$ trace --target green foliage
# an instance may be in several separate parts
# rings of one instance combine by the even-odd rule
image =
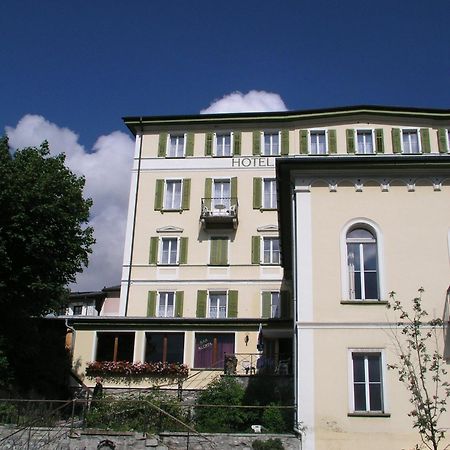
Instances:
[[[274,403],[270,403],[264,410],[262,415],[261,422],[264,428],[264,430],[273,433],[280,433],[286,431],[286,424],[281,409],[277,407]]]
[[[245,425],[247,417],[245,409],[241,408],[233,408],[233,406],[240,406],[244,397],[244,388],[232,377],[223,377],[214,381],[205,389],[200,394],[197,399],[195,410],[195,417],[198,430],[204,432],[235,432],[241,430]],[[202,407],[198,405],[217,405],[217,407]]]
[[[403,382],[409,392],[412,409],[408,414],[413,420],[413,425],[418,431],[423,444],[431,450],[438,450],[440,442],[445,439],[445,424],[440,425],[441,416],[447,409],[447,402],[450,396],[450,384],[446,381],[447,377],[446,364],[438,344],[442,338],[442,320],[438,318],[427,320],[428,313],[422,308],[422,295],[424,290],[420,287],[419,294],[412,302],[412,312],[408,312],[402,303],[396,299],[394,291],[390,294],[391,300],[388,306],[400,315],[398,325],[401,330],[401,335],[394,334],[393,339],[399,358],[399,363],[388,365],[388,369],[397,370],[399,382]]]
[[[274,439],[268,439],[267,441],[257,440],[253,441],[252,446],[253,450],[284,450],[285,448],[282,443],[280,439],[276,438]]]

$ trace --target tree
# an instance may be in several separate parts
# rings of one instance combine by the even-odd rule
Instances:
[[[421,287],[418,296],[413,299],[412,312],[408,312],[392,291],[390,295],[392,301],[387,305],[400,314],[398,325],[401,330],[401,337],[394,332],[393,337],[394,345],[399,356],[399,363],[388,365],[388,368],[396,370],[400,381],[405,385],[409,393],[412,409],[408,414],[413,420],[413,425],[418,431],[422,442],[429,450],[438,450],[440,442],[445,439],[445,429],[440,424],[440,419],[447,409],[447,401],[450,396],[450,385],[448,381],[445,361],[439,347],[439,334],[442,334],[442,320],[438,318],[427,320],[428,313],[422,308],[422,295],[424,291]],[[416,449],[420,448],[416,444]]]
[[[88,256],[94,241],[92,228],[87,226],[92,200],[83,198],[84,177],[76,177],[65,165],[65,155],[50,156],[47,141],[39,147],[24,148],[11,154],[7,138],[1,138],[0,143],[0,304],[2,313],[0,317],[0,333],[3,337],[3,349],[10,364],[18,350],[14,348],[15,337],[23,333],[29,317],[38,317],[61,308],[67,296],[67,285],[75,280],[76,275],[88,262]]]

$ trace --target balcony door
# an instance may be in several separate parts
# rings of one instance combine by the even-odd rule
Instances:
[[[213,185],[213,195],[212,208],[215,214],[228,213],[231,205],[231,184],[229,179],[227,180],[214,180]]]

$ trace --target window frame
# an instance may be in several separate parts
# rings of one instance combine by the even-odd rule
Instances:
[[[77,305],[72,305],[72,315],[76,316],[80,316],[83,315],[84,305],[82,304],[75,304]],[[81,311],[78,313],[76,313],[76,308],[81,308]]]
[[[315,128],[313,129],[308,129],[308,153],[311,155],[319,156],[323,155],[327,155],[329,154],[328,143],[328,129]],[[325,139],[325,153],[313,153],[312,150],[312,134],[320,134],[318,133],[322,134],[323,132]]]
[[[232,336],[233,340],[233,353],[237,352],[236,351],[236,337],[237,333],[233,332],[202,332],[194,332],[194,344],[192,350],[192,355],[193,369],[202,370],[219,370],[223,371],[224,365],[224,361],[218,353],[218,349],[215,353],[213,350],[211,365],[207,367],[201,367],[196,364],[196,349],[198,344],[197,337],[202,336],[212,336],[214,341],[216,341],[218,337],[228,336]],[[219,344],[217,341],[217,347]],[[216,357],[214,360],[214,356]]]
[[[262,265],[279,266],[281,263],[281,257],[280,240],[279,236],[261,236],[260,264]],[[270,246],[269,253],[269,260],[270,261],[266,262],[265,257],[266,253],[265,248],[265,241],[274,241],[277,240],[278,242],[278,262],[274,261],[274,257],[273,257],[275,253],[273,249],[273,245]]]
[[[261,189],[262,209],[269,210],[276,210],[278,206],[277,203],[277,192],[276,185],[277,187],[276,178],[272,178],[268,177],[264,178],[265,177],[262,178]],[[273,205],[273,201],[268,202],[272,204],[268,205],[266,203],[266,198],[265,191],[266,183],[270,183],[271,188],[270,189],[270,199],[274,201],[275,205]]]
[[[420,128],[409,127],[400,129],[401,147],[402,154],[410,155],[421,154],[422,154],[422,148],[421,137]],[[414,132],[416,133],[418,146],[418,151],[416,152],[407,152],[405,151],[404,138],[404,133],[406,132],[410,133]]]
[[[158,265],[165,266],[170,266],[179,265],[180,255],[180,237],[176,236],[162,236],[159,238],[158,259]],[[164,242],[171,242],[176,241],[175,257],[175,261],[171,263],[171,258],[172,250],[170,245],[167,252],[168,258],[167,262],[163,261],[164,253]]]
[[[166,158],[184,158],[186,155],[186,149],[187,133],[169,133],[167,141],[166,154]],[[181,151],[181,154],[178,154],[178,150],[179,144],[177,144],[177,153],[173,155],[169,154],[171,153],[172,145],[172,138],[179,138],[182,137],[183,139],[183,143]]]
[[[208,291],[207,302],[207,318],[220,319],[228,319],[228,291],[217,290],[219,291]],[[223,295],[225,302],[224,300],[225,306],[225,311],[223,316],[220,315],[220,310],[224,307],[219,304],[213,307],[216,308],[216,314],[214,317],[212,314],[212,308],[213,308],[211,300],[212,300],[211,296],[214,296],[215,294],[218,298],[213,300],[222,300],[218,297]]]
[[[261,156],[277,156],[281,155],[281,130],[265,130],[267,131],[262,131],[261,136]],[[277,153],[273,152],[273,143],[271,139],[270,146],[270,150],[267,154],[266,151],[266,144],[265,140],[266,136],[274,136],[276,135],[278,139]]]
[[[234,133],[231,131],[224,131],[222,132],[216,132],[214,133],[213,144],[213,156],[216,157],[221,158],[232,157],[234,153]],[[230,154],[223,154],[223,148],[222,150],[222,154],[218,154],[218,147],[219,149],[218,141],[218,137],[225,136],[227,136],[228,134],[230,138],[229,153]]]
[[[354,130],[355,148],[355,152],[360,155],[365,154],[376,154],[376,141],[375,130],[372,128],[358,128]],[[358,133],[370,133],[371,135],[371,139],[372,151],[370,152],[365,152],[367,151],[360,152],[359,149]]]
[[[176,305],[176,291],[158,291],[157,299],[156,312],[156,317],[170,318],[174,318],[175,317]],[[168,315],[168,305],[169,295],[173,296],[172,297],[172,315]],[[162,316],[160,313],[161,308],[162,304],[163,297],[164,295],[164,313]]]
[[[184,180],[180,178],[174,179],[165,179],[164,182],[163,208],[164,211],[181,211],[183,203],[183,188]],[[173,190],[170,194],[172,200],[168,206],[169,191],[168,188],[169,184],[174,184],[178,182],[180,186],[179,201],[176,205],[174,205],[176,196],[173,192]]]
[[[152,362],[147,360],[146,356],[147,346],[147,334],[154,334],[163,335],[163,351],[162,349],[163,357],[163,361],[158,361],[161,362],[170,364],[173,362],[167,362],[167,349],[169,346],[169,336],[179,335],[183,337],[183,347],[181,351],[182,361],[179,361],[182,365],[186,359],[186,333],[181,331],[145,331],[144,336],[144,343],[142,352],[143,352],[141,360],[145,362]]]
[[[120,336],[124,336],[126,335],[133,336],[133,346],[131,351],[132,357],[130,362],[134,362],[135,358],[136,344],[136,331],[95,331],[95,344],[93,347],[92,361],[107,361],[107,360],[97,360],[99,345],[99,335],[110,335],[114,337],[113,359],[108,361],[114,361],[112,362],[123,361],[117,359],[119,348],[119,340]]]

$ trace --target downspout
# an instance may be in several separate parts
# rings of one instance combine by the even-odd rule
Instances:
[[[136,226],[137,208],[138,198],[141,163],[142,150],[143,136],[143,132],[142,117],[140,117],[140,142],[139,149],[138,164],[136,182],[136,189],[134,205],[133,222],[131,240],[130,256],[129,263],[129,267],[127,285],[127,289],[125,303],[125,307],[124,316],[127,316],[129,295],[130,290],[131,278],[132,265],[134,245],[135,230]]]

